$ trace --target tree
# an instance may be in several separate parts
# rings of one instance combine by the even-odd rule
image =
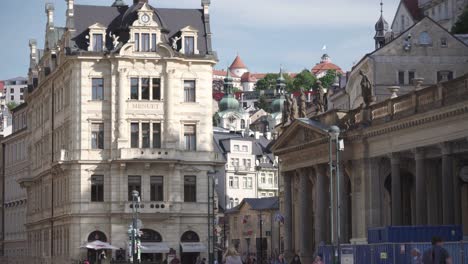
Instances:
[[[7,106],[10,111],[18,106],[18,104],[16,102],[12,101],[8,103],[7,102]]]
[[[257,91],[262,90],[275,90],[277,85],[277,79],[279,78],[279,74],[269,73],[262,79],[258,81],[257,80],[256,89]],[[285,79],[286,89],[287,90],[289,91],[292,87],[293,85],[293,81],[292,77],[288,74],[283,74],[283,78]]]
[[[305,69],[303,71],[296,75],[293,81],[293,86],[289,90],[290,92],[295,91],[297,91],[304,87],[305,90],[309,90],[313,88],[316,82],[316,78],[309,70]]]
[[[270,107],[268,103],[263,95],[261,95],[258,100],[258,105],[257,105],[259,109],[262,109],[267,112],[270,112]]]
[[[453,26],[451,31],[452,31],[453,34],[468,34],[468,7],[466,7],[463,12],[459,17],[457,21]]]
[[[319,79],[321,82],[323,87],[328,88],[332,86],[335,82],[335,81],[337,74],[336,70],[328,70],[325,76],[324,76]],[[339,74],[338,75],[339,77]]]

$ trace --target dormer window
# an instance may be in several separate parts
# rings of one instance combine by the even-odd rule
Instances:
[[[134,52],[157,52],[157,44],[161,41],[160,36],[160,28],[154,19],[154,11],[145,3],[138,12],[138,19],[134,21],[131,27],[130,27],[132,39],[129,41],[133,41],[134,45]]]
[[[88,51],[99,52],[101,52],[105,50],[106,43],[105,42],[106,27],[105,27],[99,23],[98,23],[91,25],[89,28],[89,36],[88,34],[87,38],[89,41]]]
[[[181,36],[183,45],[181,50],[179,51],[182,53],[188,55],[194,55],[199,54],[198,46],[197,43],[198,31],[194,28],[190,26],[189,26],[182,29],[181,30]]]
[[[102,52],[103,50],[103,35],[101,34],[93,34],[93,51],[98,52]]]
[[[185,37],[184,40],[184,46],[185,54],[189,55],[193,55],[195,51],[194,42],[194,37]]]

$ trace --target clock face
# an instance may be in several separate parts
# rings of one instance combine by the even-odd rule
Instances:
[[[142,14],[141,21],[144,23],[148,23],[150,21],[150,17],[146,14],[144,14],[143,16]]]

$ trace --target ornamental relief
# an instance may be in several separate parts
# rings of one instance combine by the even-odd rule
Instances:
[[[288,138],[284,140],[284,142],[278,149],[294,147],[295,146],[301,146],[305,144],[309,143],[315,140],[326,137],[324,135],[310,129],[303,128],[299,128],[296,132],[292,133]]]

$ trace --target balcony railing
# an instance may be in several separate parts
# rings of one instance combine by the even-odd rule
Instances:
[[[198,162],[223,162],[223,156],[215,152],[188,151],[169,149],[120,149],[120,160],[160,160],[162,161],[179,160],[185,161],[183,160]]]
[[[139,213],[170,213],[172,208],[171,203],[167,202],[147,201],[143,202],[141,202],[138,206],[137,204],[137,209]],[[127,202],[125,205],[125,213],[132,213],[133,211],[133,206],[132,202]]]

